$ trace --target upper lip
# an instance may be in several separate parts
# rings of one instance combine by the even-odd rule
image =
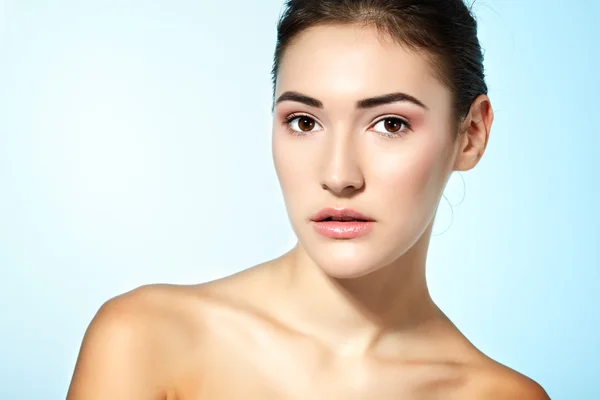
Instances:
[[[350,209],[344,208],[340,209],[328,208],[324,208],[314,215],[311,219],[312,221],[319,222],[324,220],[328,218],[350,218],[355,220],[366,221],[374,221],[373,219],[357,211]]]

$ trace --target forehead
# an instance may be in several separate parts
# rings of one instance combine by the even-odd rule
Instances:
[[[431,66],[429,56],[424,52],[416,52],[395,42],[391,38],[379,34],[376,28],[364,28],[353,25],[319,25],[303,31],[292,41],[281,60],[277,79],[276,96],[287,90],[297,90],[321,99],[327,109],[327,99],[338,101],[346,99],[354,104],[356,98],[397,91],[408,93],[433,106],[437,103],[449,102],[450,94],[446,86],[437,79]]]

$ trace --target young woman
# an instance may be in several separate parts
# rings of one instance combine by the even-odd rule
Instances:
[[[472,345],[433,302],[426,285],[425,266],[433,221],[443,191],[452,171],[467,171],[476,165],[485,151],[494,115],[487,92],[475,21],[462,0],[290,0],[279,24],[273,71],[274,90],[272,151],[290,221],[298,238],[297,246],[280,257],[219,280],[192,286],[148,285],[117,297],[102,306],[86,332],[68,395],[68,400],[231,399],[549,399],[538,383],[488,358]]]

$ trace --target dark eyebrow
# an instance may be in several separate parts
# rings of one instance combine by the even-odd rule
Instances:
[[[356,103],[356,107],[360,109],[364,109],[371,108],[391,103],[398,102],[409,102],[421,107],[427,110],[429,109],[425,104],[416,98],[408,94],[400,92],[396,92],[373,97],[360,100]]]
[[[416,98],[408,94],[400,92],[396,92],[373,97],[362,99],[356,102],[356,108],[361,109],[365,109],[372,108],[391,103],[404,101],[405,102],[409,102],[419,106],[426,110],[430,109],[425,104]],[[317,99],[294,91],[289,91],[283,93],[274,104],[276,105],[284,101],[292,101],[301,103],[313,107],[321,109],[323,108],[323,103]]]

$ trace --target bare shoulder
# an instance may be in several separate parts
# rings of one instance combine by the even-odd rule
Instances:
[[[111,299],[101,306],[86,331],[78,358],[67,398],[69,400],[87,399],[168,399],[172,397],[170,383],[185,356],[194,345],[200,333],[201,325],[193,318],[194,312],[193,290],[187,286],[164,285],[147,285]]]
[[[542,386],[534,380],[508,367],[494,361],[489,361],[484,367],[477,367],[470,381],[464,396],[465,399],[516,400],[550,400],[550,398]]]

